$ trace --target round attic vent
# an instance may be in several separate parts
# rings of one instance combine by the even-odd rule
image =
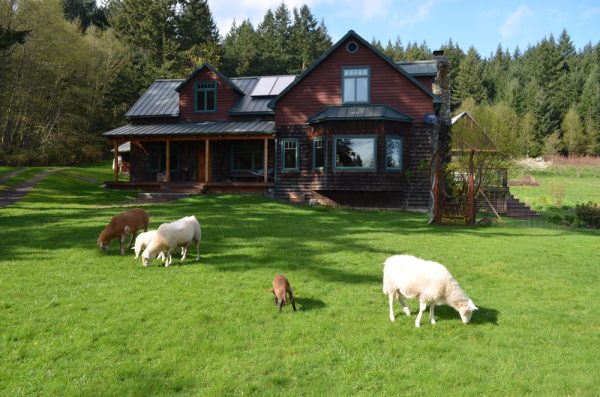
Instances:
[[[358,49],[358,44],[355,42],[353,41],[349,41],[346,46],[346,50],[350,53],[355,53]]]

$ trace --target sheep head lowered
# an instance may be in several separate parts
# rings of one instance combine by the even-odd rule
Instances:
[[[281,312],[283,306],[287,303],[288,296],[294,311],[296,311],[295,302],[293,292],[290,284],[286,278],[282,275],[276,275],[273,280],[273,287],[272,291],[275,296],[275,302]]]

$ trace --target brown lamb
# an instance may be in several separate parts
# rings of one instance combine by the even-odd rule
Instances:
[[[294,311],[296,311],[295,301],[292,289],[290,284],[286,278],[282,275],[276,275],[273,281],[273,287],[272,291],[275,296],[275,302],[281,312],[283,306],[287,303],[288,296]]]
[[[121,213],[112,217],[110,222],[101,233],[97,241],[98,245],[102,250],[107,251],[111,240],[118,238],[119,240],[120,254],[124,256],[125,250],[123,244],[127,235],[131,235],[129,243],[129,249],[138,230],[142,229],[146,232],[148,228],[149,220],[149,215],[142,209],[136,208]]]

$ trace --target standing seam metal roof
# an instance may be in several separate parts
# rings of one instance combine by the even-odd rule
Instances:
[[[125,116],[129,118],[140,117],[159,117],[163,116],[172,117],[179,115],[179,96],[175,89],[183,80],[176,79],[171,80],[156,80],[126,113]]]
[[[308,124],[312,124],[332,120],[389,120],[405,122],[410,122],[414,119],[404,114],[389,106],[385,105],[346,105],[344,106],[333,106],[327,107],[310,117],[307,121]]]
[[[200,135],[223,134],[227,135],[244,134],[271,134],[275,132],[275,121],[214,121],[212,122],[180,123],[164,124],[149,124],[127,125],[108,131],[102,135],[109,137],[153,136],[172,135]]]

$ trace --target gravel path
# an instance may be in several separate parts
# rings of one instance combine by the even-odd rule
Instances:
[[[35,185],[48,176],[52,174],[61,170],[62,169],[54,169],[41,172],[35,175],[31,178],[16,186],[11,187],[3,191],[0,191],[0,208],[4,208],[10,205],[19,200],[29,193],[29,192]]]
[[[28,169],[24,168],[22,168],[10,172],[1,176],[0,177],[0,184],[4,183],[6,181],[11,178],[20,174],[26,171]]]

